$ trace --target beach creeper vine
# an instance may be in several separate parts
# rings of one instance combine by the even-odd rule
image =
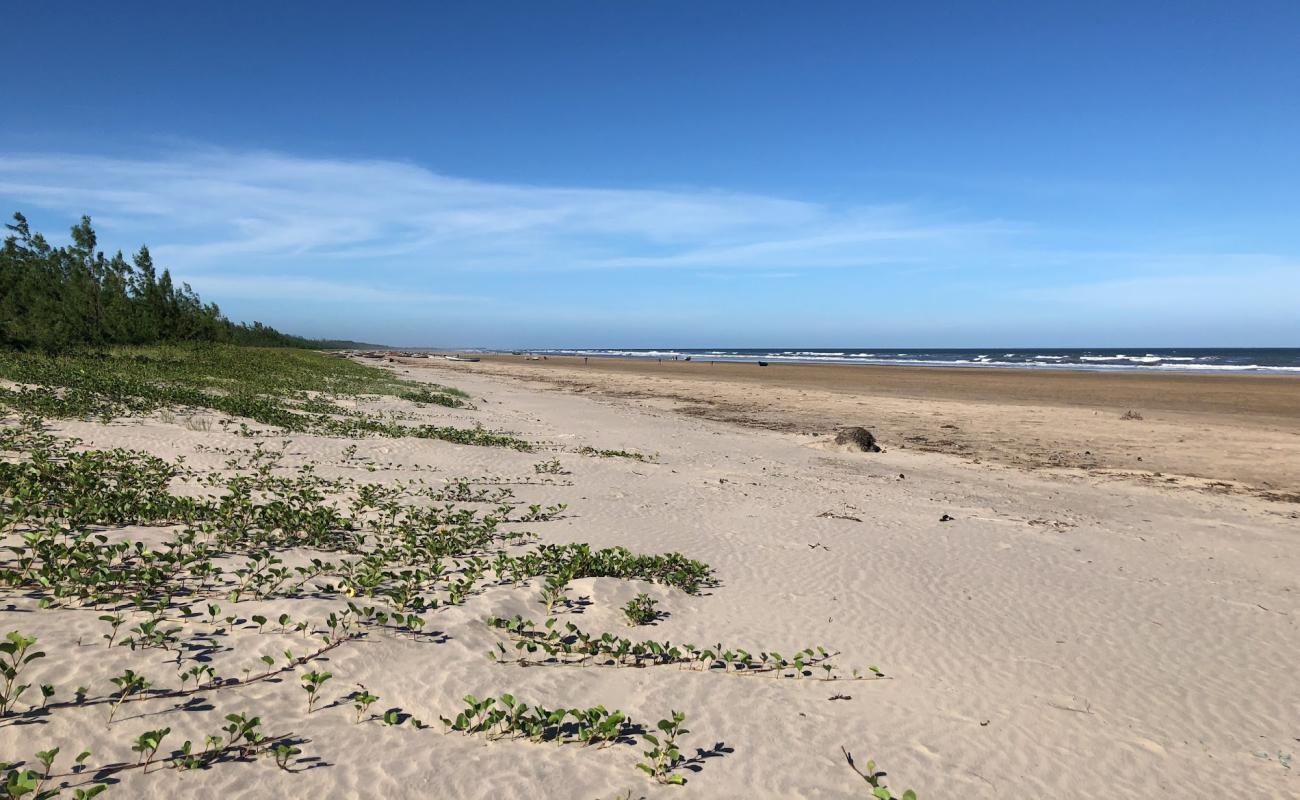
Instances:
[[[637,626],[650,624],[659,618],[660,614],[657,610],[658,602],[645,593],[640,593],[622,608],[629,625]]]
[[[257,446],[226,463],[232,476],[205,475],[130,451],[77,450],[79,443],[50,436],[36,419],[0,426],[0,448],[11,456],[0,467],[7,480],[0,504],[6,548],[0,556],[0,589],[29,593],[47,610],[62,606],[99,608],[103,647],[169,654],[176,666],[175,685],[154,670],[126,669],[111,679],[112,689],[101,696],[80,685],[68,700],[50,703],[56,687],[41,686],[41,708],[20,709],[30,690],[25,668],[43,656],[34,637],[13,630],[5,639],[2,681],[5,714],[27,714],[104,704],[111,725],[126,704],[206,693],[224,693],[292,670],[355,638],[381,632],[419,634],[430,612],[467,601],[495,576],[496,584],[516,584],[539,575],[559,586],[576,576],[617,576],[654,581],[692,592],[712,583],[709,567],[676,554],[638,555],[619,547],[597,550],[583,544],[543,546],[517,554],[501,548],[524,546],[529,536],[497,527],[515,508],[509,490],[454,481],[441,488],[379,486],[323,479],[306,470],[289,477],[280,474],[277,451]],[[230,734],[163,754],[172,730],[165,726],[130,733],[137,769],[153,774],[160,765],[184,770],[217,763],[241,751],[271,754],[284,767],[302,751],[290,742],[263,743],[254,725],[251,745],[238,732],[257,718],[230,718]],[[511,725],[527,725],[528,735],[605,747],[633,734],[624,714],[599,708],[554,710],[510,707]],[[211,648],[211,639],[240,628],[266,635],[318,634],[321,644],[304,655],[258,656],[263,668],[224,678],[208,663],[185,663]],[[315,627],[284,612],[237,613],[245,603],[294,598],[304,592],[341,598],[346,605]],[[122,523],[179,525],[181,529],[159,545],[111,538],[83,527]],[[309,713],[316,711],[333,673],[313,668],[301,675]],[[336,554],[290,568],[276,552],[296,545]],[[169,488],[177,480],[219,489],[220,495],[176,497]],[[535,523],[552,520],[564,507],[532,505],[519,519]],[[366,689],[356,699],[358,720],[378,698]],[[344,492],[354,493],[346,516],[330,498]],[[380,719],[397,725],[409,716],[390,709]],[[485,514],[455,503],[497,503]],[[12,781],[21,792],[28,775],[17,768]],[[431,507],[409,505],[411,497],[444,503]]]
[[[7,716],[14,705],[31,685],[18,682],[23,673],[32,662],[46,656],[43,652],[31,649],[37,642],[36,637],[25,636],[17,631],[10,631],[0,643],[0,678],[3,682],[0,692],[0,717]]]
[[[376,377],[360,374],[276,376],[272,355],[256,356],[266,375],[230,361],[231,353],[189,358],[184,351],[170,362],[145,351],[136,359],[65,359],[57,367],[0,352],[0,376],[20,376],[27,385],[0,388],[0,404],[24,414],[0,420],[0,593],[39,614],[78,612],[94,627],[77,642],[119,660],[112,677],[57,686],[38,676],[50,644],[17,629],[0,641],[0,721],[26,721],[98,707],[115,743],[135,757],[91,768],[85,750],[65,774],[55,769],[59,746],[39,751],[34,762],[0,766],[9,797],[91,797],[107,789],[85,781],[131,770],[151,778],[163,769],[189,770],[263,757],[285,770],[295,763],[306,740],[265,733],[256,709],[226,716],[219,732],[175,746],[174,722],[124,710],[149,701],[238,699],[255,682],[272,691],[302,692],[310,725],[340,706],[353,722],[424,729],[424,723],[397,708],[371,713],[386,688],[360,686],[341,700],[331,695],[349,676],[325,655],[358,641],[386,639],[410,647],[435,646],[446,639],[435,621],[446,608],[485,602],[501,592],[541,592],[548,614],[566,608],[570,582],[587,577],[657,583],[662,602],[640,593],[621,610],[630,625],[651,624],[676,591],[697,595],[719,584],[711,566],[678,553],[638,554],[622,547],[595,548],[586,543],[542,544],[530,529],[563,517],[566,504],[525,502],[492,476],[377,483],[318,474],[317,465],[287,467],[288,440],[275,442],[264,428],[243,430],[253,441],[246,447],[202,446],[229,457],[213,472],[128,449],[96,449],[46,431],[42,416],[135,416],[180,406],[232,413],[281,430],[338,436],[403,435],[523,449],[516,441],[483,429],[442,434],[349,410],[336,402]],[[662,667],[738,676],[834,680],[859,678],[838,673],[833,650],[810,646],[792,654],[591,634],[551,616],[543,622],[491,616],[488,623],[503,636],[491,656],[504,664]],[[656,782],[676,786],[695,765],[680,749],[686,715],[678,711],[647,727],[603,706],[553,708],[502,694],[482,699],[467,695],[464,707],[443,721],[448,733],[602,748],[641,743],[644,755],[635,766]],[[335,474],[359,475],[355,446],[342,449]],[[286,605],[304,598],[333,604],[309,617]],[[236,428],[225,419],[191,434],[233,437]],[[146,539],[132,536],[127,525],[154,528]],[[535,474],[564,474],[548,461]]]
[[[465,407],[464,392],[403,381],[389,373],[309,351],[294,352],[213,344],[188,346],[117,348],[105,357],[76,353],[54,357],[0,350],[0,377],[18,384],[16,388],[0,387],[0,407],[47,417],[112,419],[121,416],[150,414],[170,408],[203,409],[253,421],[283,431],[355,438],[369,436],[437,439],[456,443],[531,451],[532,444],[506,433],[489,431],[477,425],[470,428],[429,425],[403,425],[337,402],[346,398],[357,399],[366,394],[400,396],[410,402]],[[250,436],[258,434],[248,427],[240,429]]]
[[[42,770],[18,769],[18,765],[0,763],[0,774],[4,774],[4,783],[0,787],[0,798],[28,798],[46,800],[62,796],[64,785],[46,786],[53,781],[92,775],[99,781],[136,768],[147,774],[152,766],[183,770],[204,768],[224,761],[253,759],[270,752],[283,769],[301,752],[286,736],[267,737],[261,730],[261,719],[241,713],[225,715],[226,725],[218,732],[206,737],[201,751],[189,739],[169,755],[162,758],[157,757],[162,744],[171,732],[169,727],[145,731],[131,739],[131,750],[138,754],[135,763],[116,763],[88,767],[86,762],[93,753],[84,749],[75,759],[68,773],[55,773],[53,769],[60,751],[59,747],[35,753]],[[110,787],[105,783],[96,783],[87,787],[73,787],[72,800],[84,800],[98,796]]]
[[[602,749],[621,742],[632,743],[637,734],[648,748],[643,754],[647,760],[634,765],[661,784],[682,785],[686,780],[679,770],[687,762],[678,745],[678,737],[690,732],[683,726],[685,715],[676,711],[656,723],[657,734],[649,732],[633,722],[621,711],[611,711],[602,706],[549,709],[539,705],[530,706],[509,693],[498,697],[479,698],[468,694],[464,699],[465,707],[453,718],[441,717],[449,732],[467,735],[481,735],[489,739],[525,738],[531,741],[594,746]]]
[[[911,789],[905,790],[902,795],[895,795],[884,785],[883,780],[885,773],[879,770],[874,760],[869,760],[865,766],[865,770],[859,768],[848,750],[841,745],[841,751],[845,758],[849,767],[861,778],[866,782],[871,789],[871,796],[880,800],[917,800],[917,794]]]
[[[531,706],[508,693],[498,697],[479,698],[468,694],[464,699],[465,707],[454,718],[440,717],[449,731],[467,735],[480,734],[490,739],[525,738],[535,742],[574,743],[604,747],[629,738],[635,728],[623,711],[608,711],[605,707],[547,709],[539,705]]]
[[[639,641],[606,633],[596,636],[583,631],[571,622],[560,623],[556,617],[547,618],[541,625],[517,615],[512,618],[490,617],[485,621],[489,627],[502,631],[514,642],[514,655],[503,642],[487,655],[493,660],[518,664],[559,665],[572,664],[637,668],[676,665],[684,669],[741,676],[769,675],[778,678],[816,677],[813,667],[821,669],[821,680],[884,678],[884,673],[874,665],[867,668],[869,675],[865,676],[855,671],[848,676],[837,674],[831,660],[840,654],[819,646],[804,648],[787,657],[776,651],[761,651],[756,654],[742,648],[727,648],[720,644],[709,646],[648,640]]]
[[[689,732],[683,726],[685,715],[674,710],[668,719],[659,720],[656,727],[660,734],[647,733],[642,735],[642,739],[650,748],[643,753],[647,760],[637,764],[637,768],[645,772],[660,783],[674,785],[683,785],[686,777],[676,770],[686,761],[677,744],[677,738]]]

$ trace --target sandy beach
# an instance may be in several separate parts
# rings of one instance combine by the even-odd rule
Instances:
[[[1300,379],[1291,376],[1130,373],[1061,370],[912,368],[889,366],[775,364],[761,368],[753,364],[645,359],[550,357],[541,362],[515,356],[485,355],[480,364],[461,367],[537,382],[575,392],[627,399],[643,405],[748,426],[821,437],[845,425],[865,425],[895,447],[963,455],[971,459],[1038,468],[1069,467],[1097,477],[1109,476],[1230,491],[1242,490],[1277,498],[1300,500]],[[402,363],[418,365],[427,361],[407,359]],[[1131,411],[1141,419],[1124,418]]]
[[[866,797],[840,750],[877,761],[896,794],[911,786],[923,798],[1297,796],[1300,773],[1288,757],[1300,748],[1300,688],[1293,677],[1300,654],[1300,505],[1285,501],[1300,461],[1291,383],[1223,381],[1220,398],[1198,404],[1168,389],[1174,382],[1087,376],[1036,377],[999,401],[997,384],[1019,376],[974,374],[968,397],[935,373],[845,370],[843,381],[872,380],[873,395],[802,378],[795,368],[772,369],[760,382],[729,367],[708,378],[658,364],[481,361],[475,364],[419,359],[383,368],[468,391],[476,409],[425,407],[386,397],[369,406],[418,421],[509,430],[539,445],[536,453],[425,440],[284,435],[279,475],[307,466],[323,476],[444,486],[463,476],[513,492],[517,504],[568,505],[554,520],[508,523],[546,543],[586,542],[644,553],[676,551],[712,566],[717,583],[695,595],[651,581],[580,577],[554,616],[592,632],[786,653],[820,645],[835,653],[836,680],[675,667],[525,666],[485,658],[504,637],[484,624],[487,615],[544,619],[539,581],[492,584],[460,605],[439,607],[419,637],[374,630],[302,667],[333,673],[309,714],[295,673],[192,697],[128,702],[110,726],[103,706],[61,708],[29,725],[0,727],[0,750],[22,754],[56,741],[85,743],[97,762],[135,760],[128,740],[163,724],[193,740],[233,710],[260,714],[271,733],[293,733],[304,752],[291,770],[276,769],[268,758],[189,771],[120,772],[110,796],[218,796],[657,798]],[[651,725],[674,709],[686,713],[684,786],[662,786],[636,771],[641,745],[585,746],[450,734],[438,718],[459,712],[462,697],[506,694],[551,707],[605,705]],[[99,610],[71,607],[33,614],[34,601],[16,597],[5,609],[6,623],[38,636],[49,657],[32,667],[32,683],[104,685],[141,653],[102,646]],[[127,447],[185,461],[200,474],[228,474],[230,455],[250,446],[232,431],[150,418],[54,424],[96,448]],[[224,605],[241,615],[209,662],[229,676],[257,667],[258,656],[312,649],[304,635],[248,623],[254,613],[318,620],[341,604],[313,595]],[[830,422],[872,424],[884,453],[838,452],[823,443]],[[356,720],[349,696],[359,684],[424,727]],[[663,614],[652,626],[629,628],[619,608],[640,592],[656,599]],[[162,687],[177,683],[162,651],[143,667]],[[1064,387],[1099,382],[1087,402],[1066,401]],[[136,527],[109,533],[155,540],[174,530]],[[583,454],[584,447],[654,455],[648,460]],[[289,564],[304,563],[310,552],[284,552]],[[1139,407],[1143,420],[1119,420],[1127,407]],[[1163,464],[1172,482],[1145,470]]]
[[[12,83],[0,143],[0,800],[1300,800],[1300,68],[1300,3],[833,3],[655,2],[298,4],[54,2],[12,4],[0,59]]]

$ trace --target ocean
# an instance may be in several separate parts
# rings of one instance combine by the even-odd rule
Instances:
[[[529,350],[536,354],[657,359],[682,359],[742,362],[855,364],[979,368],[1018,368],[1117,371],[1242,372],[1300,374],[1300,348],[1041,348],[911,349],[843,347],[822,349],[812,348],[706,348],[624,349],[610,348]]]

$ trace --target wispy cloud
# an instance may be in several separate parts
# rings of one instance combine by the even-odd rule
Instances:
[[[661,190],[534,186],[470,180],[442,175],[416,165],[392,161],[312,159],[275,154],[199,149],[149,160],[70,155],[0,156],[0,197],[71,215],[89,212],[100,222],[127,233],[148,231],[156,253],[174,264],[193,269],[244,258],[401,263],[438,271],[670,268],[756,270],[928,263],[1014,235],[1020,228],[998,220],[953,220],[924,216],[902,205],[840,207],[779,197],[706,189]]]
[[[397,161],[306,158],[274,153],[188,147],[155,157],[130,159],[58,154],[0,155],[0,203],[48,218],[94,217],[102,241],[113,248],[149,243],[158,261],[234,314],[252,314],[310,332],[419,341],[446,327],[478,343],[503,340],[515,330],[598,340],[705,326],[719,337],[767,337],[780,324],[795,339],[827,332],[935,330],[980,341],[1002,330],[1136,331],[1134,338],[1156,338],[1151,330],[1200,331],[1217,319],[1216,338],[1227,341],[1239,329],[1270,340],[1295,335],[1293,297],[1300,293],[1300,263],[1294,253],[1242,252],[1201,236],[1165,236],[1143,229],[1066,231],[1049,224],[949,213],[909,204],[831,203],[716,189],[622,189],[539,186],[465,179]],[[785,322],[752,309],[789,309]]]
[[[404,289],[392,289],[324,279],[293,277],[216,275],[200,273],[186,276],[186,282],[204,296],[240,299],[261,299],[276,297],[294,301],[308,300],[341,303],[381,303],[387,306],[417,304],[477,303],[484,302],[485,298],[467,295],[434,293]]]

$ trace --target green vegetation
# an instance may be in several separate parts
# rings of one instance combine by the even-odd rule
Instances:
[[[545,607],[548,614],[553,613],[557,606],[569,606],[570,602],[567,594],[568,584],[571,579],[569,574],[561,572],[546,577],[538,601]]]
[[[552,710],[518,701],[512,694],[504,694],[499,698],[489,697],[481,700],[472,695],[464,697],[465,708],[453,718],[441,717],[448,730],[466,735],[480,734],[492,739],[509,738],[526,738],[534,742],[576,743],[605,747],[628,738],[634,727],[623,711],[608,711],[604,706]]]
[[[25,637],[17,631],[12,631],[7,634],[4,642],[0,643],[0,676],[3,680],[3,689],[0,689],[0,717],[6,716],[30,685],[17,683],[25,668],[33,661],[46,656],[43,652],[30,650],[37,640],[33,637]]]
[[[327,660],[330,651],[383,637],[409,647],[436,647],[445,641],[436,617],[446,609],[541,588],[547,613],[569,606],[568,584],[582,577],[645,581],[693,595],[718,584],[711,566],[678,553],[645,554],[581,543],[543,544],[525,527],[563,518],[566,504],[525,503],[502,483],[542,483],[478,477],[387,483],[318,475],[318,464],[286,465],[288,438],[278,448],[264,437],[282,431],[337,436],[413,436],[528,450],[528,443],[499,432],[406,424],[362,408],[379,395],[455,407],[467,399],[456,390],[406,382],[387,372],[311,351],[190,342],[51,354],[0,350],[0,472],[0,599],[26,616],[68,613],[93,625],[72,649],[14,629],[0,643],[0,719],[14,728],[92,709],[113,733],[111,745],[136,755],[93,767],[85,750],[67,773],[54,770],[59,746],[37,752],[34,761],[0,764],[0,797],[94,797],[121,772],[202,769],[261,757],[288,771],[311,739],[264,733],[260,715],[225,712],[252,683],[306,693],[306,719],[345,713],[407,732],[429,728],[397,707],[371,713],[385,687],[340,692],[350,659]],[[487,623],[505,636],[491,655],[495,671],[534,666],[667,667],[709,674],[839,680],[830,651],[811,646],[787,658],[777,653],[590,634],[569,623],[490,616]],[[648,730],[605,706],[550,708],[504,695],[466,698],[464,707],[442,718],[448,733],[602,747],[644,741],[644,760],[633,765],[661,784],[680,785],[703,761],[680,752],[685,714],[675,711]],[[224,467],[210,471],[129,449],[97,449],[47,431],[43,419],[187,414],[196,410],[220,414],[211,441],[195,448],[225,456]],[[179,744],[157,716],[193,703],[225,718],[220,732]],[[42,683],[45,663],[72,663],[108,648],[115,674],[63,684]],[[621,609],[631,625],[647,624],[660,616],[659,602],[642,593]],[[330,464],[345,476],[374,467],[353,442]],[[538,475],[564,474],[556,459],[533,467]]]
[[[369,637],[396,635],[434,644],[442,639],[426,634],[427,620],[441,609],[468,603],[489,587],[518,585],[539,577],[558,586],[576,577],[603,576],[652,581],[693,593],[715,582],[710,567],[676,553],[642,555],[620,548],[594,549],[587,544],[537,545],[528,533],[502,526],[555,519],[565,506],[523,505],[508,488],[479,486],[461,478],[441,485],[368,483],[320,477],[312,467],[291,470],[283,465],[284,452],[260,442],[231,454],[222,471],[206,473],[137,451],[87,449],[79,441],[56,437],[31,415],[0,425],[0,595],[48,614],[64,609],[92,609],[103,628],[89,639],[134,653],[165,655],[162,667],[155,656],[125,669],[99,686],[75,686],[75,692],[46,683],[38,699],[27,692],[29,665],[45,656],[32,635],[13,630],[0,645],[4,713],[20,723],[35,717],[100,706],[109,725],[128,725],[139,716],[118,713],[129,705],[202,695],[209,703],[240,692],[243,687],[298,671],[310,714],[340,705],[326,701],[334,674],[315,665],[330,650]],[[260,718],[229,714],[224,734],[209,736],[201,750],[189,741],[167,754],[167,727],[130,731],[136,761],[96,767],[97,777],[128,769],[201,768],[265,753],[284,769],[302,751],[292,741],[260,733]],[[477,732],[606,745],[628,737],[633,731],[623,714],[595,706],[561,712],[513,704],[502,697],[505,715]],[[261,636],[298,634],[317,645],[299,654],[286,648],[281,659],[260,653],[246,659],[260,666],[224,676],[206,655],[236,628]],[[290,611],[266,607],[300,598],[334,599],[339,605],[323,619],[295,621]],[[74,788],[43,772],[13,766],[9,776],[18,792],[34,782],[48,798]],[[125,524],[163,527],[149,543],[104,528]],[[363,688],[349,696],[359,722],[379,696]],[[391,708],[379,717],[384,724],[424,729],[422,722]],[[289,566],[280,554],[294,548],[314,554]],[[172,493],[177,483],[192,487],[182,495]]]
[[[596,636],[581,630],[571,621],[560,627],[558,618],[550,617],[540,627],[533,621],[517,616],[512,618],[490,617],[487,621],[488,626],[504,632],[515,644],[516,657],[511,658],[503,642],[488,656],[495,660],[526,665],[533,664],[632,667],[637,668],[672,665],[704,672],[715,671],[737,675],[767,674],[775,677],[801,678],[813,675],[812,667],[823,670],[822,680],[840,680],[831,661],[838,654],[820,646],[799,650],[788,659],[776,651],[753,653],[742,648],[725,648],[720,644],[705,646],[648,640],[638,641],[606,633]],[[883,673],[874,665],[868,668],[872,678],[884,678]],[[855,680],[863,678],[854,670],[850,677]],[[544,658],[529,658],[538,653]]]
[[[871,787],[871,796],[880,800],[917,800],[917,794],[911,789],[906,790],[901,796],[896,796],[884,785],[883,780],[885,773],[878,770],[876,762],[872,760],[868,761],[864,770],[858,768],[850,752],[842,746],[841,750],[850,768]]]
[[[307,713],[311,713],[318,698],[319,693],[324,684],[333,677],[333,673],[329,672],[321,672],[313,670],[307,673],[302,676],[302,685],[307,695]]]
[[[364,716],[369,714],[369,708],[381,698],[373,694],[363,685],[358,684],[358,690],[353,693],[351,697],[356,713],[356,723],[362,722]]]
[[[685,783],[685,778],[678,770],[686,761],[677,744],[677,738],[689,732],[683,725],[686,716],[681,712],[673,711],[670,718],[661,720],[656,724],[660,734],[647,733],[642,736],[643,741],[651,747],[642,754],[647,758],[646,762],[638,763],[637,768],[645,772],[661,784],[681,785]]]
[[[534,472],[538,474],[551,474],[560,475],[567,474],[558,458],[553,458],[546,461],[540,462],[534,465]]]
[[[385,371],[308,350],[242,347],[228,344],[179,344],[112,348],[108,352],[48,355],[0,350],[0,378],[19,385],[13,388],[0,387],[0,406],[45,417],[111,419],[116,417],[186,409],[210,411],[247,419],[285,431],[348,437],[373,436],[431,438],[466,444],[530,449],[528,443],[509,435],[476,428],[404,424],[357,408],[364,397],[416,395],[423,401],[456,407],[464,405],[463,392],[403,380]],[[222,419],[219,424],[229,426],[232,420]],[[252,436],[246,426],[239,429]]]
[[[656,608],[659,603],[647,594],[641,593],[624,605],[622,610],[630,625],[636,626],[649,624],[657,620],[660,615]]]
[[[678,588],[690,594],[698,593],[704,587],[715,585],[710,567],[702,562],[689,559],[677,553],[658,555],[639,555],[621,547],[593,550],[588,544],[575,543],[564,545],[541,545],[533,552],[521,556],[511,565],[515,575],[523,578],[541,575],[563,575],[568,580],[589,577],[639,578]]]
[[[93,753],[84,749],[76,758],[70,772],[62,775],[53,775],[53,766],[60,751],[58,747],[36,753],[36,758],[43,770],[19,769],[20,764],[0,763],[0,771],[5,777],[0,789],[0,797],[48,800],[59,797],[66,784],[59,784],[46,789],[52,779],[82,777],[88,774],[99,780],[133,769],[148,773],[151,763],[181,769],[199,769],[223,762],[253,759],[264,753],[273,753],[281,767],[286,766],[288,758],[301,752],[282,736],[268,737],[260,731],[261,719],[243,714],[228,714],[225,718],[228,724],[218,733],[206,737],[204,750],[196,752],[192,741],[186,740],[180,748],[167,757],[155,760],[162,742],[171,732],[170,727],[145,731],[131,740],[131,750],[139,754],[135,763],[116,763],[88,768],[85,762]],[[88,800],[108,790],[108,783],[95,783],[85,788],[73,788],[72,800]]]
[[[55,248],[39,233],[32,232],[26,219],[17,212],[0,252],[0,346],[58,352],[84,346],[189,341],[228,342],[251,345],[307,347],[316,346],[304,338],[284,334],[260,323],[234,324],[223,316],[216,304],[206,304],[186,285],[176,286],[167,268],[158,273],[147,247],[142,246],[129,263],[120,251],[110,258],[97,250],[97,237],[87,216],[71,229],[71,245]]]
[[[423,386],[417,389],[401,392],[398,396],[406,400],[420,404],[434,404],[456,408],[465,407],[468,395],[461,390],[444,387],[436,387],[436,390]]]
[[[589,446],[583,446],[576,451],[581,455],[584,455],[605,458],[624,458],[644,462],[649,462],[654,461],[656,457],[632,451],[607,449],[600,449]]]
[[[137,737],[131,749],[140,754],[139,762],[146,772],[162,742],[171,731],[170,727],[147,731]]]

